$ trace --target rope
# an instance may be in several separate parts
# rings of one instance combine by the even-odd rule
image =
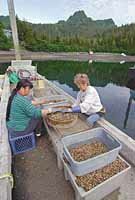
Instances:
[[[13,176],[11,173],[8,173],[0,176],[0,180],[8,178],[10,182],[12,189],[14,185],[14,181]]]

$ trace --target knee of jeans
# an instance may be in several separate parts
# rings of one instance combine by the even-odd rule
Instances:
[[[87,122],[91,124],[92,125],[100,119],[100,116],[98,114],[94,114],[92,115],[87,118]]]

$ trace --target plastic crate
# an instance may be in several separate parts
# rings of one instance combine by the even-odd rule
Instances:
[[[64,169],[65,179],[70,181],[71,184],[75,192],[75,199],[78,200],[100,200],[102,199],[120,187],[128,174],[131,168],[131,167],[122,157],[118,156],[121,160],[125,162],[127,166],[127,168],[120,172],[108,179],[96,186],[90,190],[86,192],[83,188],[78,186],[75,181],[75,176],[72,172],[69,165],[67,165],[64,161]]]
[[[63,149],[64,155],[68,162],[69,162],[72,172],[76,175],[80,176],[96,170],[97,169],[99,169],[107,165],[115,160],[121,148],[121,146],[120,142],[111,136],[109,134],[105,129],[101,128],[96,128],[94,129],[93,129],[76,134],[64,137],[63,139],[62,137]],[[78,145],[83,144],[87,144],[93,142],[94,140],[99,141],[106,145],[108,149],[108,151],[107,152],[80,162],[74,160],[71,155],[68,149],[71,148],[75,147]]]
[[[9,141],[12,151],[14,155],[26,152],[27,151],[34,149],[36,147],[35,136],[34,132],[30,133],[26,135],[16,136],[18,137],[11,137],[9,134]]]

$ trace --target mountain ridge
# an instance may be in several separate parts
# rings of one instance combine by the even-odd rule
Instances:
[[[117,27],[112,19],[98,20],[93,20],[92,18],[88,17],[87,16],[83,10],[79,10],[81,11],[77,11],[66,20],[61,20],[56,23],[52,24],[44,24],[40,23],[34,24],[36,23],[27,22],[32,28],[35,32],[41,32],[46,35],[48,35],[53,38],[58,37],[75,37],[75,36],[88,38],[91,36],[95,36],[96,34],[100,34],[106,31],[115,27]],[[5,26],[7,29],[10,26],[8,22],[9,20],[9,16],[0,16],[0,20]]]

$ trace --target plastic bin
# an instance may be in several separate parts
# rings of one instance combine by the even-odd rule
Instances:
[[[90,190],[86,192],[83,188],[78,186],[75,181],[75,176],[71,171],[69,166],[65,163],[64,162],[64,167],[65,179],[70,181],[71,184],[75,192],[75,199],[78,200],[100,200],[102,199],[117,189],[122,185],[123,181],[126,177],[128,173],[131,168],[131,167],[124,159],[119,156],[120,159],[124,161],[127,165],[127,168],[120,172],[108,179],[103,182]]]
[[[26,152],[27,151],[34,149],[36,147],[35,136],[34,132],[30,133],[29,134],[16,137],[11,137],[9,134],[9,141],[12,151],[14,155]]]
[[[94,129],[93,129],[76,134],[64,137],[63,139],[62,137],[63,149],[64,155],[68,162],[69,162],[71,169],[74,174],[79,176],[82,175],[83,175],[101,168],[107,165],[115,160],[121,148],[121,146],[120,142],[111,136],[110,136],[105,129],[101,128],[96,128]],[[95,140],[98,141],[99,141],[106,145],[108,149],[108,151],[107,152],[80,162],[74,160],[69,151],[68,148],[72,148],[77,146],[81,144],[85,144],[90,143]]]

